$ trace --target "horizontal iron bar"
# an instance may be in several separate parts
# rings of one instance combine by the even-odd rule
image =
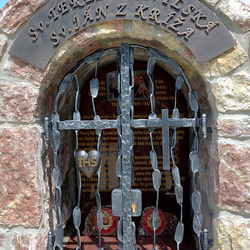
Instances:
[[[99,121],[92,120],[76,121],[72,120],[68,120],[66,121],[58,121],[58,125],[57,129],[60,130],[69,130],[90,129],[108,129],[117,128],[117,120],[97,120]],[[158,127],[162,127],[162,121],[161,117],[156,119],[136,119],[131,121],[131,126],[135,128],[144,128],[142,127],[148,128],[152,127],[156,128]],[[169,127],[193,127],[195,124],[195,119],[193,118],[187,119],[189,118],[182,118],[174,120],[175,119],[168,118]],[[201,122],[199,118],[197,120],[197,126],[201,126]],[[50,128],[52,127],[50,122],[49,121]]]
[[[100,129],[100,130],[104,129],[108,129],[117,128],[117,120],[96,120],[98,121],[91,120],[77,121],[71,120],[67,120],[69,121],[58,121],[58,129],[61,130],[71,130],[90,129]]]
[[[154,128],[158,127],[162,127],[162,119],[160,118],[156,118],[158,119],[141,119],[133,120],[132,123],[132,127],[137,128],[150,127],[154,127]],[[195,125],[196,121],[194,118],[190,119],[186,118],[174,119],[169,118],[168,121],[169,127],[192,127]],[[198,119],[197,124],[199,127],[200,125],[200,119]]]

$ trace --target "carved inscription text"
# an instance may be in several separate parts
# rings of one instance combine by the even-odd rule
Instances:
[[[77,34],[88,27],[107,21],[124,20],[140,21],[157,26],[171,33],[183,42],[193,53],[201,64],[215,57],[236,45],[234,39],[224,25],[213,12],[197,0],[98,0],[51,0],[31,18],[15,40],[10,50],[10,54],[39,68],[44,69],[52,56],[61,45],[71,37]],[[118,27],[127,28],[122,25]],[[112,23],[108,24],[112,26]]]
[[[174,32],[178,36],[183,36],[187,41],[196,32],[204,31],[208,36],[212,30],[219,26],[220,22],[219,21],[209,20],[204,12],[200,10],[193,4],[185,4],[185,0],[180,0],[158,1],[162,3],[156,7],[152,8],[148,5],[136,3],[131,14],[131,7],[128,11],[128,4],[124,2],[115,1],[111,9],[106,0],[103,4],[104,1],[88,0],[64,0],[54,5],[48,10],[47,16],[44,20],[40,20],[36,25],[29,28],[28,34],[34,43],[38,42],[40,36],[45,33],[47,35],[46,29],[53,29],[49,34],[53,46],[57,46],[64,41],[67,36],[75,33],[92,23],[95,22],[105,21],[110,15],[114,19],[126,18],[127,16],[132,14],[135,19],[151,22],[157,25],[166,27],[170,32]],[[76,12],[73,16],[72,20],[68,20],[67,24],[60,26],[59,29],[53,28],[55,22],[60,22],[61,18],[72,12]],[[188,27],[183,27],[185,23],[188,23]]]

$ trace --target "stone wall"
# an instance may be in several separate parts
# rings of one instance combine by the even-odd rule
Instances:
[[[250,150],[250,82],[249,51],[250,7],[240,1],[232,0],[210,0],[203,2],[217,14],[235,38],[237,46],[214,59],[201,65],[186,46],[171,34],[157,27],[144,23],[132,21],[114,21],[96,25],[81,32],[66,42],[54,55],[44,71],[10,56],[8,51],[16,36],[28,19],[49,0],[10,0],[0,11],[0,159],[0,174],[1,178],[0,193],[0,249],[46,249],[48,230],[53,221],[53,190],[51,186],[51,154],[41,135],[43,118],[51,113],[58,85],[66,72],[79,60],[99,48],[105,48],[118,45],[122,42],[128,42],[140,44],[157,48],[176,60],[185,70],[193,88],[198,92],[202,111],[207,113],[213,132],[207,139],[200,142],[200,154],[202,166],[200,173],[200,187],[203,198],[204,222],[203,228],[208,228],[210,238],[214,238],[213,250],[224,249],[250,249],[250,164],[249,160]],[[70,159],[70,149],[64,147],[65,161],[62,166],[64,180],[67,173]],[[62,100],[64,109],[70,106],[71,100],[69,95]],[[65,216],[70,209],[69,205],[65,202],[63,207]]]

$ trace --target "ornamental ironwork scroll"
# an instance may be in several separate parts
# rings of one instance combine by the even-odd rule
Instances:
[[[159,189],[161,185],[161,173],[158,168],[157,154],[154,148],[153,135],[156,128],[162,128],[163,170],[170,170],[170,156],[173,164],[172,173],[175,186],[175,192],[176,200],[180,207],[180,220],[177,226],[174,237],[178,250],[183,239],[184,234],[183,213],[183,189],[181,183],[180,173],[173,154],[176,142],[176,127],[190,127],[193,131],[192,150],[189,155],[191,171],[192,171],[193,191],[191,197],[191,202],[194,213],[193,222],[193,230],[197,234],[200,250],[201,250],[202,234],[201,196],[196,184],[196,176],[199,169],[198,144],[198,128],[202,127],[202,134],[205,138],[207,133],[206,122],[206,114],[198,118],[199,109],[197,92],[193,91],[183,70],[176,61],[157,50],[135,45],[123,44],[119,47],[105,50],[100,50],[82,60],[69,71],[60,84],[55,102],[55,107],[50,119],[45,118],[45,139],[49,140],[51,129],[52,139],[52,147],[54,155],[54,162],[53,177],[55,188],[55,200],[57,225],[49,234],[49,250],[53,250],[53,245],[62,250],[63,234],[61,211],[61,175],[59,158],[60,136],[60,130],[75,130],[75,149],[74,153],[77,170],[78,202],[73,211],[73,221],[77,233],[78,245],[76,249],[81,249],[80,229],[81,219],[80,203],[81,195],[81,172],[89,177],[96,171],[98,175],[98,181],[96,193],[97,215],[97,225],[99,233],[99,249],[102,250],[100,232],[103,227],[103,220],[101,206],[101,196],[99,192],[100,176],[102,164],[100,156],[102,141],[102,130],[117,128],[118,134],[118,154],[116,166],[116,173],[119,178],[119,188],[112,190],[112,215],[120,217],[117,228],[117,233],[119,244],[119,249],[137,249],[136,240],[136,227],[131,217],[142,215],[142,197],[140,189],[131,189],[131,184],[134,180],[133,164],[134,160],[134,128],[148,128],[149,132],[151,145],[150,158],[153,171],[152,180],[156,195],[156,201],[152,216],[153,236],[153,250],[156,250],[156,230],[159,225],[159,212],[158,208],[159,198]],[[118,87],[119,93],[117,111],[117,119],[111,120],[104,120],[99,117],[95,108],[95,99],[98,95],[99,81],[97,77],[98,65],[98,60],[115,51],[117,52]],[[155,66],[156,60],[162,62],[177,76],[175,84],[175,101],[171,118],[169,118],[168,109],[162,109],[162,118],[157,118],[155,111],[154,83],[152,77]],[[147,119],[134,119],[134,48],[144,50],[149,57],[147,65],[148,87],[151,111]],[[94,120],[81,120],[79,109],[80,96],[78,79],[76,74],[79,69],[90,63],[96,63],[95,76],[90,82],[90,91],[92,99],[92,105],[94,116]],[[60,97],[72,82],[76,92],[75,103],[75,110],[73,114],[73,120],[60,121],[58,110],[58,103]],[[98,137],[97,149],[92,152],[78,151],[78,133],[80,129],[94,129]],[[193,112],[193,118],[180,118],[176,97],[184,83],[187,87],[190,108]]]
[[[112,20],[133,20],[146,22],[150,24],[155,25],[171,33],[183,42],[193,53],[201,64],[213,58],[235,46],[236,44],[232,36],[218,17],[210,10],[198,0],[158,0],[154,1],[132,0],[51,0],[29,20],[23,29],[16,38],[10,50],[10,54],[39,68],[44,69],[52,56],[63,43],[80,31],[92,25]]]

